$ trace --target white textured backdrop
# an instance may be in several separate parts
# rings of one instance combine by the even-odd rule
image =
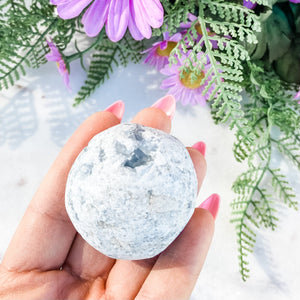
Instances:
[[[129,121],[140,109],[149,106],[166,93],[158,88],[163,76],[144,65],[130,65],[126,68],[116,69],[111,78],[92,95],[88,101],[76,107],[72,107],[73,100],[86,75],[77,63],[71,65],[71,86],[74,92],[70,94],[64,86],[54,63],[49,63],[37,70],[29,70],[26,78],[19,81],[17,85],[9,90],[0,92],[0,261],[28,204],[44,176],[63,145],[80,123],[93,112],[104,109],[116,100],[122,99],[126,106],[124,121]],[[226,299],[295,300],[300,298],[300,261],[299,257],[300,243],[300,213],[282,206],[278,206],[280,220],[276,232],[258,231],[256,248],[250,259],[251,278],[245,283],[241,281],[238,265],[236,237],[234,227],[230,222],[230,203],[234,196],[231,186],[236,177],[245,169],[233,159],[232,149],[235,135],[225,126],[217,126],[212,122],[208,107],[184,107],[179,104],[174,118],[172,133],[186,145],[190,145],[202,139],[207,145],[207,157],[208,168],[207,175],[198,199],[199,203],[213,192],[221,194],[221,205],[216,224],[215,236],[205,264],[191,299],[213,300]],[[278,155],[275,160],[290,178],[297,193],[298,201],[300,189],[299,175],[291,165],[286,166]]]

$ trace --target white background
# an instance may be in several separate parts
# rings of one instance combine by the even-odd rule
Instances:
[[[122,99],[126,106],[124,121],[128,121],[142,108],[149,106],[167,92],[159,89],[163,76],[145,65],[130,64],[127,68],[116,69],[109,80],[102,86],[84,103],[72,108],[73,100],[86,75],[77,63],[71,64],[71,85],[73,92],[69,93],[62,83],[62,79],[56,69],[55,63],[49,63],[37,70],[29,70],[28,75],[10,90],[0,92],[0,261],[4,253],[25,209],[50,166],[66,141],[81,122],[92,113],[104,109],[116,100]],[[236,178],[245,168],[235,161],[232,152],[234,136],[226,126],[214,125],[208,107],[184,107],[178,104],[173,123],[172,134],[179,138],[187,146],[201,140],[207,144],[207,157],[208,168],[207,175],[198,199],[198,204],[212,193],[219,193],[221,197],[221,205],[216,224],[215,236],[205,264],[191,299],[213,300],[224,299],[297,300],[300,296],[300,263],[299,259],[300,241],[300,213],[278,204],[278,215],[280,219],[277,230],[273,232],[263,230],[257,233],[257,242],[254,252],[250,257],[250,278],[245,284],[241,279],[239,272],[237,246],[234,225],[230,223],[231,214],[230,203],[235,196],[230,187]],[[283,164],[281,157],[277,155],[274,159],[291,180],[299,198],[300,187],[299,176],[293,166]]]

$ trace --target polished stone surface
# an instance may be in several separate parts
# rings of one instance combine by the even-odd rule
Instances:
[[[76,229],[88,243],[101,252],[113,258],[134,260],[153,257],[163,251],[178,235],[186,225],[194,211],[197,192],[197,177],[189,153],[181,142],[174,137],[162,131],[136,124],[129,123],[115,126],[95,136],[80,154],[73,165],[69,175],[66,190],[66,206],[68,214]]]

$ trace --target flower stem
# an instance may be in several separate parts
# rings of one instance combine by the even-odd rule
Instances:
[[[82,61],[84,54],[85,54],[95,47],[102,39],[104,35],[104,33],[103,29],[97,37],[95,41],[88,47],[85,50],[81,51],[79,49],[75,40],[75,47],[77,51],[77,52],[68,56],[64,56],[64,61],[68,63],[69,63],[79,58]]]

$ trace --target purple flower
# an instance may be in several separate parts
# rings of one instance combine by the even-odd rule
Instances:
[[[192,73],[190,72],[183,71],[183,76],[184,77],[180,78],[180,74],[182,67],[183,62],[188,57],[183,55],[180,60],[180,62],[176,65],[171,66],[167,65],[161,70],[161,73],[169,77],[162,81],[161,88],[164,89],[169,89],[168,93],[173,95],[177,101],[181,101],[183,105],[191,104],[192,105],[201,104],[199,105],[204,105],[209,98],[211,94],[215,89],[215,84],[212,84],[205,95],[202,94],[211,78],[209,75],[205,82],[202,82],[211,66],[209,62],[204,65],[204,69],[201,70],[199,74],[195,74],[195,77],[193,81],[191,79]],[[203,55],[203,53],[199,53],[198,58]]]
[[[291,0],[288,2],[296,3],[300,3],[300,0]]]
[[[182,36],[180,33],[176,33],[176,34],[170,37],[168,32],[166,32],[162,35],[164,36],[164,41],[154,43],[151,48],[147,49],[141,53],[148,53],[148,54],[144,62],[155,67],[157,70],[161,70],[169,61],[169,57],[170,53],[175,47],[180,40],[181,40]]]
[[[44,57],[49,61],[53,61],[56,62],[58,69],[59,73],[62,75],[65,86],[71,91],[71,89],[69,83],[69,72],[64,61],[60,52],[56,45],[54,44],[52,40],[48,41],[47,42],[49,47],[51,51]]]
[[[105,24],[107,35],[111,41],[116,42],[120,40],[125,34],[127,26],[134,40],[141,40],[144,38],[150,38],[152,34],[151,27],[158,28],[163,24],[163,17],[164,13],[163,8],[159,0],[50,0],[52,4],[57,5],[57,9],[59,16],[63,19],[70,19],[79,16],[82,11],[87,7],[88,7],[81,20],[84,25],[85,32],[88,36],[93,37],[99,34],[99,33]]]
[[[194,15],[190,13],[188,14],[188,18],[190,21],[186,23],[181,23],[180,26],[181,28],[185,28],[187,29],[191,27],[193,23],[193,22],[197,20],[197,17]],[[198,21],[195,26],[195,28],[198,34],[198,36],[195,41],[197,43],[200,41],[203,35],[203,33],[200,25]],[[211,39],[210,41],[213,49],[218,49],[218,44],[216,40]],[[212,37],[215,36],[215,33],[211,32],[208,27],[207,29],[206,27],[207,34]],[[184,34],[188,31],[183,31],[182,34]],[[203,46],[203,43],[205,42],[202,42],[201,46]]]
[[[243,6],[247,7],[247,8],[252,10],[256,8],[255,7],[257,6],[257,3],[254,3],[249,0],[243,0]]]

